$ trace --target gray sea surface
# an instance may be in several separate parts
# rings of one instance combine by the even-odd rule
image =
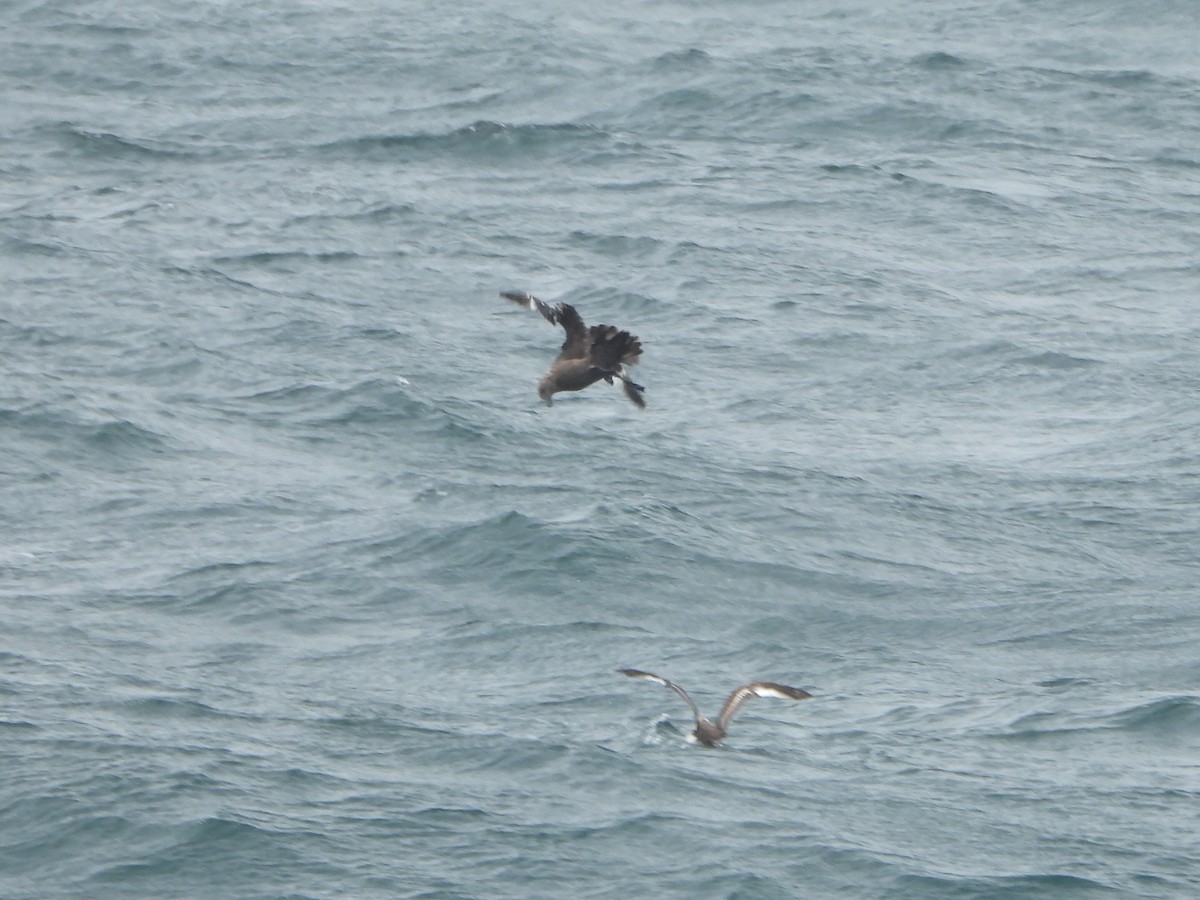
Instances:
[[[251,3],[2,0],[0,38],[0,893],[2,898],[1187,898],[1200,896],[1200,8],[1191,0],[1000,0],[996,2],[505,2],[468,6],[375,0],[267,0]],[[497,293],[523,289],[640,336],[644,413],[605,383],[542,405],[534,390],[563,333]],[[678,680],[710,716],[740,682],[761,678],[808,689],[811,701],[753,700],[715,750],[688,744],[688,707],[662,687],[620,677],[625,666]]]

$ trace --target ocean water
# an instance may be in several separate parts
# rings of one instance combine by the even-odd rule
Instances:
[[[1192,0],[817,2],[503,2],[477,8],[372,0],[221,3],[6,0],[0,12],[0,895],[8,898],[757,898],[1192,897],[1200,895],[1200,317],[1196,311],[1200,238],[1200,14]],[[544,407],[534,391],[562,333],[496,294],[522,288],[640,336],[646,412],[603,383]],[[689,745],[687,707],[665,689],[616,675],[617,667],[645,668],[681,682],[711,715],[732,686],[761,677],[809,689],[812,701],[752,701],[716,750]]]

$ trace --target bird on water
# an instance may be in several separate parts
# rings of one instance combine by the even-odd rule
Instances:
[[[633,382],[626,371],[626,367],[636,365],[642,353],[642,345],[638,338],[628,332],[609,325],[586,326],[574,307],[565,303],[550,305],[524,291],[501,292],[500,296],[512,302],[538,312],[552,324],[561,325],[567,334],[558,356],[538,384],[538,394],[549,406],[555,393],[566,391],[579,391],[601,380],[612,385],[614,377],[620,380],[626,397],[640,409],[645,409],[644,387]]]
[[[672,682],[658,675],[634,669],[617,669],[618,672],[632,678],[648,680],[662,685],[678,694],[689,706],[694,716],[695,726],[692,736],[698,742],[706,746],[714,746],[725,738],[731,720],[745,702],[754,697],[773,697],[781,699],[800,700],[811,698],[811,694],[804,690],[772,682],[754,682],[740,686],[731,693],[723,705],[715,722],[701,715],[695,703],[684,689]]]

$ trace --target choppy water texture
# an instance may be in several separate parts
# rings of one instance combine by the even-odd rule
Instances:
[[[0,893],[6,898],[1195,897],[1200,890],[1200,613],[1200,369],[1196,250],[1200,243],[1200,77],[1196,4],[1187,2],[516,3],[471,8],[376,2],[144,3],[5,2],[0,40],[0,523]],[[527,289],[642,337],[646,413],[603,384],[543,407],[533,390],[562,337],[540,317],[499,300],[501,289]],[[709,713],[740,680],[763,677],[811,690],[811,702],[754,701],[716,751],[687,745],[686,707],[662,688],[617,676],[620,665],[655,670],[686,685]]]

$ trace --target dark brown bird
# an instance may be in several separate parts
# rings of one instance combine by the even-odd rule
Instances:
[[[811,694],[801,689],[771,682],[756,682],[739,686],[727,698],[715,722],[701,715],[696,705],[685,690],[672,682],[658,675],[634,669],[620,669],[616,671],[629,677],[649,680],[662,685],[675,692],[689,705],[695,719],[694,739],[705,746],[714,746],[726,736],[730,721],[746,701],[753,697],[774,697],[782,699],[801,700],[811,698]]]
[[[626,397],[638,407],[644,409],[643,387],[633,382],[624,367],[635,365],[643,351],[638,337],[609,325],[586,326],[573,306],[565,303],[550,305],[525,292],[502,292],[500,296],[526,308],[540,312],[548,321],[564,328],[566,337],[559,354],[538,384],[538,395],[550,405],[554,393],[565,391],[579,391],[601,380],[612,385],[614,377],[620,380]]]

